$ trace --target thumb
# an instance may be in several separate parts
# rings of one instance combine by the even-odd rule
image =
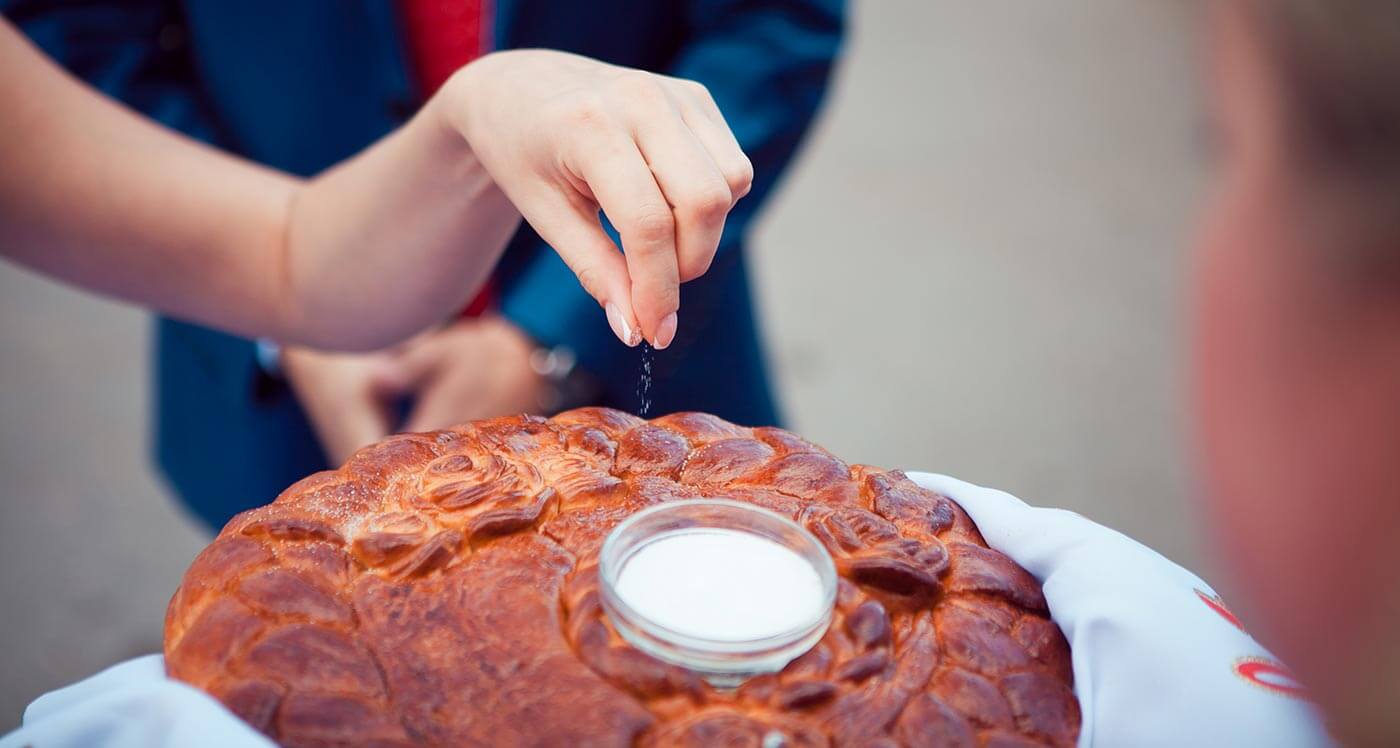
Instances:
[[[317,429],[319,438],[332,464],[342,464],[355,452],[362,447],[379,441],[390,433],[390,423],[388,411],[382,404],[368,398],[363,402],[351,402],[342,404],[340,421],[331,429]]]
[[[434,337],[429,337],[406,346],[403,350],[387,355],[375,365],[370,374],[370,388],[381,397],[401,397],[418,391],[437,369],[441,358],[441,349]]]
[[[454,391],[451,387],[439,386],[425,387],[418,395],[412,409],[405,421],[402,432],[422,432],[445,428],[464,420],[464,409],[459,397],[460,393]]]
[[[600,224],[597,205],[580,198],[574,202],[559,194],[544,194],[529,205],[521,207],[522,214],[535,230],[560,256],[576,276],[582,286],[604,309],[607,321],[616,336],[628,346],[637,346],[642,340],[641,327],[633,308],[631,288],[632,284],[625,257]]]

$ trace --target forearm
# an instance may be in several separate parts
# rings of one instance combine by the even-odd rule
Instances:
[[[348,162],[307,183],[211,149],[154,124],[79,84],[41,55],[7,25],[0,23],[0,171],[0,252],[24,264],[85,288],[147,305],[164,313],[237,333],[334,348],[370,348],[396,340],[430,324],[473,292],[520,220],[458,135],[447,129],[433,104],[408,125]]]
[[[291,198],[287,222],[284,284],[294,304],[285,308],[284,337],[327,347],[367,350],[397,341],[442,319],[444,310],[459,308],[482,285],[519,223],[519,214],[488,174],[461,135],[445,123],[442,98],[434,98],[413,120],[363,153],[310,181]],[[392,313],[377,313],[376,306],[392,309]],[[382,299],[366,309],[366,299]]]
[[[297,184],[294,180],[214,151],[152,124],[73,80],[29,45],[7,24],[0,25],[0,164],[0,251],[20,262],[86,288],[151,305],[172,314],[241,331],[266,328],[269,290],[263,262],[277,246],[275,226]],[[227,262],[228,257],[244,257],[248,262]]]

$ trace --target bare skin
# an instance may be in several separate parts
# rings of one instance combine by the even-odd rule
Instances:
[[[1294,668],[1329,715],[1329,728],[1349,745],[1395,745],[1400,738],[1400,713],[1394,706],[1400,687],[1400,585],[1394,571],[1400,564],[1400,313],[1400,296],[1394,288],[1357,275],[1348,260],[1375,237],[1360,227],[1328,224],[1316,218],[1341,199],[1301,169],[1285,129],[1280,78],[1240,2],[1214,5],[1213,90],[1223,143],[1219,177],[1194,257],[1193,338],[1195,421],[1205,508],[1216,545],[1235,586],[1235,604],[1252,632]]]
[[[466,421],[512,413],[537,411],[548,386],[529,363],[534,344],[524,333],[502,317],[458,320],[439,329],[425,332],[386,350],[366,354],[322,352],[305,348],[285,348],[282,359],[283,372],[307,415],[330,464],[342,463],[356,450],[397,431],[423,431],[443,428]],[[394,406],[403,399],[413,399],[413,407],[401,424]]]
[[[560,253],[603,308],[618,336],[634,346],[644,337],[662,348],[674,337],[680,282],[702,273],[712,258],[727,211],[748,189],[752,169],[703,88],[690,82],[625,69],[562,53],[530,50],[492,54],[460,70],[409,123],[358,155],[307,182],[231,157],[148,122],[80,84],[46,59],[9,25],[0,21],[0,214],[0,252],[12,260],[79,286],[153,307],[163,313],[242,334],[331,349],[371,350],[397,341],[440,321],[465,303],[482,283],[523,215]],[[621,230],[626,258],[602,234],[600,207]]]

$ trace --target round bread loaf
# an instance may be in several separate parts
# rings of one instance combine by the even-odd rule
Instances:
[[[736,426],[707,414],[683,413],[646,421],[610,409],[582,409],[547,419],[511,416],[437,432],[395,436],[360,451],[341,469],[316,474],[292,486],[271,504],[240,514],[193,562],[167,611],[164,648],[169,675],[205,690],[253,726],[287,746],[721,745],[726,746],[1071,746],[1080,730],[1068,648],[1033,577],[986,543],[956,503],[916,486],[901,473],[848,464],[785,430]],[[645,656],[618,637],[599,603],[597,557],[606,533],[628,515],[656,502],[719,496],[752,503],[792,518],[825,543],[841,579],[833,623],[822,641],[779,674],[755,677],[734,691],[716,690],[692,673]]]

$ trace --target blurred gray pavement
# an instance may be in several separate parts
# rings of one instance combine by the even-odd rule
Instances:
[[[1170,0],[868,0],[857,4],[849,52],[820,128],[757,232],[753,256],[773,359],[793,428],[851,461],[945,472],[1012,491],[1033,502],[1068,507],[1113,526],[1208,574],[1190,515],[1181,437],[1183,252],[1205,173],[1193,143],[1197,104],[1190,19],[1181,3]],[[142,313],[53,286],[11,266],[0,269],[0,732],[16,724],[23,705],[39,693],[159,645],[163,608],[190,559],[207,540],[175,508],[147,463],[148,320]]]

